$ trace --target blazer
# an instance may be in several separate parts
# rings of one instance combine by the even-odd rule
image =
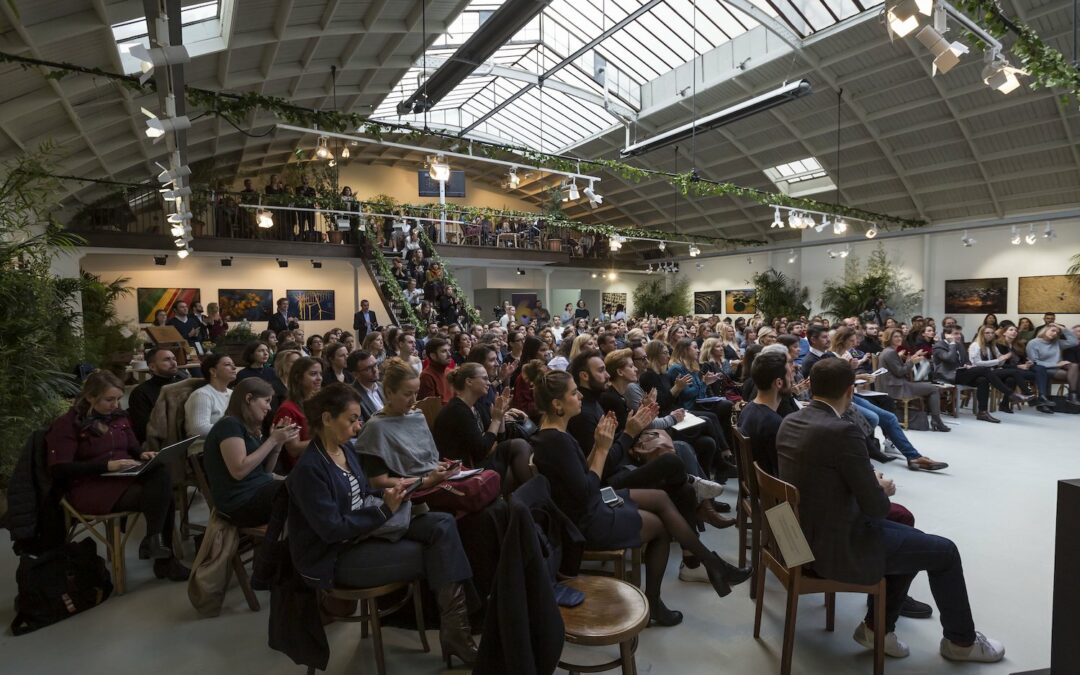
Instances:
[[[290,329],[290,323],[292,317],[287,318],[282,316],[280,313],[275,313],[269,318],[267,328],[275,332],[276,333],[281,331]]]
[[[369,309],[366,313],[363,311],[359,311],[354,314],[353,327],[357,332],[356,339],[358,343],[363,341],[368,332],[367,323],[365,320],[365,314],[367,314],[371,324],[372,330],[378,330],[379,326],[377,320],[374,310]]]
[[[914,393],[910,378],[914,370],[914,364],[910,361],[904,362],[894,348],[888,346],[879,354],[879,367],[887,368],[887,372],[877,377],[875,384],[876,390],[887,393],[890,397],[896,399],[917,397],[925,394]]]
[[[890,502],[878,482],[868,456],[862,433],[855,424],[838,416],[830,406],[820,401],[812,401],[809,405],[785,418],[778,431],[776,441],[780,478],[794,485],[800,492],[799,522],[816,559],[810,565],[819,576],[849,583],[868,584],[878,581],[884,573],[886,559],[880,524],[889,512]]]
[[[368,391],[357,380],[352,383],[353,388],[358,392],[361,400],[362,421],[367,422],[370,417],[381,410],[383,405],[377,404]],[[375,388],[379,395],[381,400],[385,403],[385,398],[383,392],[381,383],[376,382]]]
[[[950,383],[955,383],[956,373],[961,366],[970,365],[968,352],[961,343],[949,343],[944,340],[940,340],[935,343],[933,350],[933,357],[934,371],[940,379]]]

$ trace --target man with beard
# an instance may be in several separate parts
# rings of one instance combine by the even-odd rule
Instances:
[[[129,407],[128,412],[131,419],[133,431],[140,443],[146,442],[146,430],[151,413],[163,387],[168,384],[181,381],[187,378],[187,374],[179,372],[176,356],[170,349],[155,347],[147,351],[145,358],[151,377],[134,388],[129,397]]]
[[[451,361],[451,351],[449,343],[441,338],[431,338],[427,342],[424,350],[429,363],[420,374],[420,387],[418,393],[418,400],[438,395],[445,406],[453,396],[453,390],[446,378],[446,373]]]

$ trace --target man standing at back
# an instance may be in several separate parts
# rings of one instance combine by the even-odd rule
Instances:
[[[356,338],[358,343],[362,343],[368,333],[381,329],[380,328],[374,311],[370,309],[370,305],[368,299],[363,299],[361,302],[360,310],[354,314],[353,328],[356,332]]]
[[[178,301],[173,305],[174,316],[167,321],[166,325],[174,327],[187,342],[193,345],[199,341],[201,333],[205,328],[202,322],[197,318],[189,315],[189,307],[187,303],[183,301]]]
[[[907,657],[909,648],[895,636],[895,625],[912,580],[919,571],[927,571],[932,594],[939,608],[944,637],[939,652],[948,660],[994,662],[1004,658],[1004,645],[975,631],[959,552],[953,541],[885,520],[891,505],[872,467],[858,427],[841,417],[854,396],[854,374],[847,362],[837,358],[819,360],[810,373],[813,399],[807,407],[784,418],[776,439],[780,477],[799,489],[799,522],[816,559],[808,565],[821,577],[849,583],[874,584],[884,575],[886,582],[886,627],[872,626],[873,602],[868,609],[866,620],[855,631],[854,640],[872,649],[874,630],[886,630],[885,651],[890,657]]]

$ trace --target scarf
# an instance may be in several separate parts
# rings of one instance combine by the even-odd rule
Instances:
[[[361,429],[354,445],[360,454],[377,457],[384,462],[390,471],[401,476],[419,477],[437,468],[439,454],[423,413],[416,409],[402,416],[388,415],[381,411],[373,415]]]

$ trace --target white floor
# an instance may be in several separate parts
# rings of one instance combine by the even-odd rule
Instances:
[[[976,421],[966,410],[949,433],[913,432],[912,442],[925,454],[952,464],[940,474],[911,473],[897,461],[883,467],[899,486],[895,500],[914,512],[919,528],[954,539],[962,554],[977,628],[1007,644],[1006,661],[988,666],[951,664],[938,656],[939,620],[900,620],[896,632],[911,648],[911,656],[902,660],[889,659],[885,667],[890,674],[962,673],[974,675],[1009,674],[1049,666],[1049,657],[1056,480],[1080,477],[1080,417],[1024,411],[1004,418],[998,426]],[[129,546],[128,593],[81,615],[23,637],[0,634],[1,671],[24,674],[74,672],[84,675],[156,671],[168,673],[303,672],[286,657],[266,647],[269,594],[260,593],[264,611],[251,614],[236,587],[230,590],[222,617],[199,620],[187,600],[185,585],[154,580],[148,564],[136,559],[134,543]],[[773,578],[769,577],[761,642],[752,639],[753,607],[744,584],[722,601],[705,585],[677,581],[677,553],[674,549],[663,596],[667,605],[683,612],[687,619],[678,627],[645,630],[636,658],[641,674],[777,673],[782,629],[783,593]],[[825,632],[822,598],[811,596],[801,601],[794,658],[794,673],[870,673],[872,657],[850,639],[866,608],[863,596],[838,596],[837,631]],[[359,626],[336,623],[327,630],[331,643],[330,673],[374,672],[370,638],[359,643]],[[438,654],[421,654],[416,634],[389,628],[385,633],[389,671],[400,673],[441,673]],[[15,558],[6,545],[0,553],[0,621],[6,626],[13,616]],[[707,543],[732,560],[736,551],[735,529],[708,532]],[[912,596],[932,603],[924,574],[912,586]]]

